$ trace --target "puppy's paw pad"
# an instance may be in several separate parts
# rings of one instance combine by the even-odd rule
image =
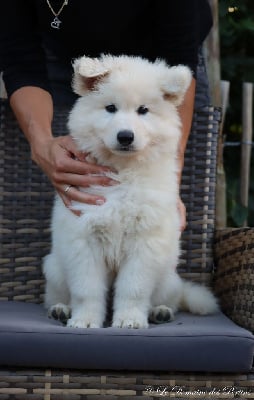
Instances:
[[[58,304],[51,306],[48,311],[48,317],[53,319],[58,320],[65,324],[67,323],[67,321],[71,316],[71,308],[65,304],[59,303]]]
[[[162,305],[160,305],[152,308],[149,313],[149,321],[152,323],[158,324],[170,322],[173,320],[174,320],[174,315],[173,310],[169,307]]]

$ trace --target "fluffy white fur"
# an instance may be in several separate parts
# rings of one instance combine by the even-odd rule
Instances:
[[[81,96],[72,109],[69,120],[69,129],[80,150],[89,153],[90,160],[95,160],[99,164],[112,167],[118,172],[108,174],[120,184],[104,187],[89,187],[88,192],[105,196],[106,201],[103,205],[73,204],[73,208],[80,210],[82,214],[79,218],[64,206],[60,198],[56,197],[52,221],[52,252],[45,258],[44,271],[46,278],[46,288],[45,303],[55,317],[63,313],[68,319],[67,326],[84,328],[101,327],[105,321],[107,293],[113,284],[114,292],[112,327],[144,328],[148,326],[148,319],[157,323],[173,319],[173,313],[180,309],[185,309],[198,314],[216,313],[218,307],[216,300],[208,289],[199,285],[183,281],[176,272],[180,249],[180,224],[177,206],[178,189],[176,157],[181,125],[177,110],[191,81],[191,73],[186,66],[168,67],[162,60],[151,63],[144,59],[124,56],[114,57],[105,55],[98,59],[83,57],[74,62],[74,71],[73,89]],[[130,145],[120,145],[117,134],[123,131],[133,132],[134,138]],[[117,111],[111,113],[104,108],[115,104]]]

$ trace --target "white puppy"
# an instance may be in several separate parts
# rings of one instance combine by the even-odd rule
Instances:
[[[178,192],[177,175],[177,151],[181,128],[180,120],[177,110],[191,81],[191,73],[186,66],[169,67],[162,61],[150,62],[138,57],[114,56],[102,56],[99,60],[83,57],[74,62],[73,90],[80,95],[70,114],[69,129],[80,150],[90,154],[90,160],[113,168],[118,172],[108,174],[120,184],[104,187],[89,187],[89,193],[102,195],[107,199],[103,205],[73,204],[73,208],[81,211],[82,215],[78,217],[65,207],[60,198],[56,198],[52,221],[52,252],[45,258],[44,269],[46,284],[45,304],[49,309],[49,314],[60,319],[67,318],[67,326],[83,328],[102,327],[105,320],[107,304],[107,294],[112,285],[114,293],[112,327],[146,328],[149,320],[157,323],[171,320],[177,310],[184,309],[197,314],[215,313],[218,308],[216,300],[208,289],[199,285],[183,281],[176,272],[179,255],[180,222],[177,207]]]

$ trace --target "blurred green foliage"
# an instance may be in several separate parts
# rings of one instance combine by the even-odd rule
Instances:
[[[224,132],[226,141],[235,142],[240,142],[242,134],[242,82],[254,82],[254,0],[219,0],[220,51],[221,57],[221,79],[230,81],[230,99],[225,121]],[[240,193],[239,188],[240,162],[240,146],[230,147],[226,146],[224,150],[224,157],[227,182],[227,222],[228,226],[241,226],[247,215],[249,225],[254,226],[254,150],[252,153],[252,160],[250,184],[250,193],[248,210],[241,206],[239,197]]]

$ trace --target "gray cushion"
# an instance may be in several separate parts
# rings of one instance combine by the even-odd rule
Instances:
[[[254,348],[254,336],[248,331],[238,326],[221,313],[211,316],[200,317],[184,313],[179,313],[173,322],[161,325],[152,325],[147,329],[133,330],[108,328],[96,329],[73,329],[62,326],[59,322],[47,318],[44,308],[40,305],[18,302],[0,302],[0,365],[6,366],[77,368],[86,369],[145,370],[232,372],[244,372],[250,370],[252,364]]]

